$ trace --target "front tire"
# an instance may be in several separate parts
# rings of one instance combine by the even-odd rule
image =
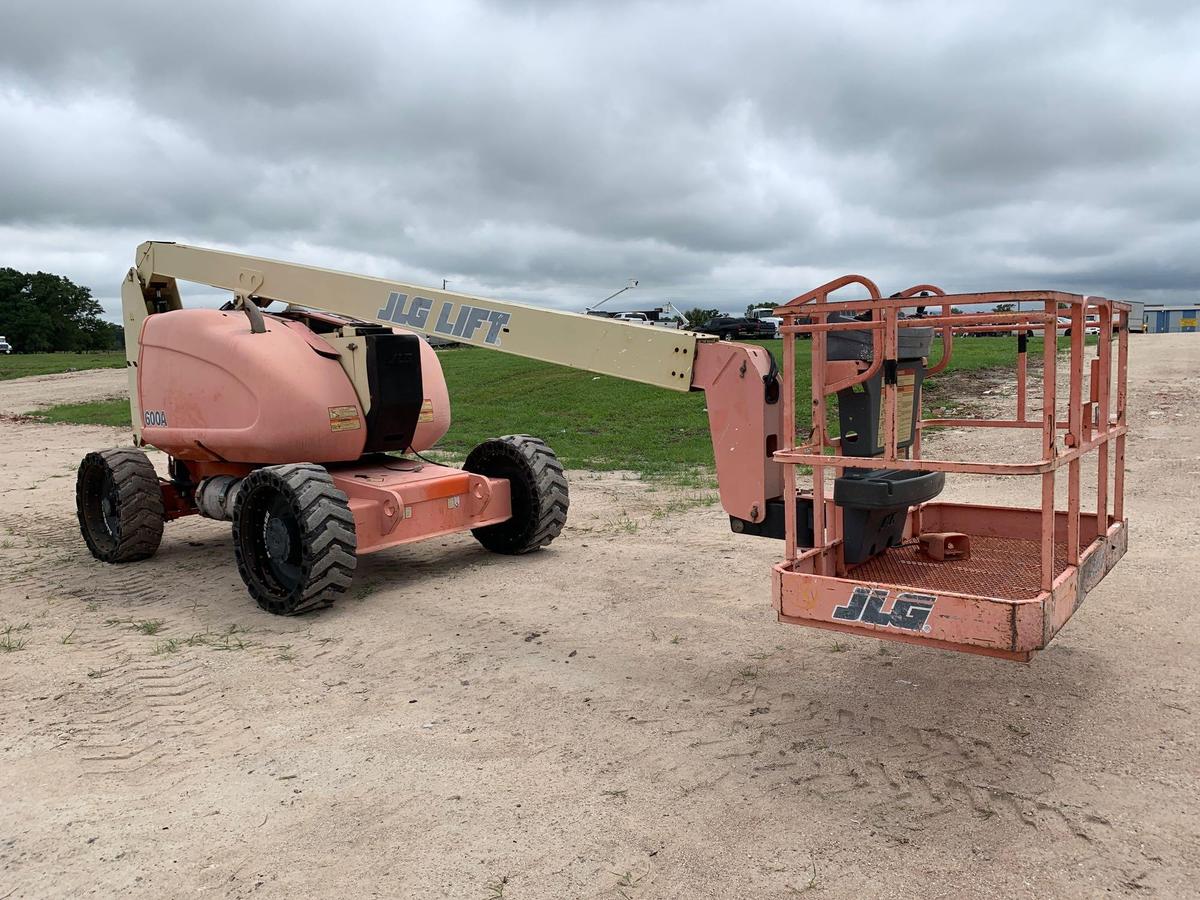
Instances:
[[[78,468],[76,492],[77,515],[82,535],[92,555],[99,560],[114,564],[142,560],[153,555],[161,543],[165,519],[163,498],[156,471],[144,452],[133,447],[88,453]]]
[[[529,553],[549,544],[559,535],[566,521],[569,504],[569,487],[564,471],[555,454],[545,442],[528,435],[510,435],[483,442],[472,450],[464,464],[465,471],[510,481],[512,517],[504,522],[475,529],[471,532],[483,547],[493,552],[514,555]]]
[[[356,563],[356,529],[345,493],[337,489],[325,468],[311,464],[290,464],[260,468],[244,478],[236,499],[233,520],[235,554],[240,575],[260,607],[276,615],[296,615],[331,605],[351,584]]]

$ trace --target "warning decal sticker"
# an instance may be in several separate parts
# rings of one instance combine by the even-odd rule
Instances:
[[[913,404],[915,388],[915,374],[910,371],[899,373],[897,381],[896,412],[896,430],[898,443],[902,443],[908,439],[913,426]],[[886,404],[881,401],[878,425],[878,439],[881,446],[885,443]]]
[[[330,426],[332,432],[356,430],[362,427],[357,407],[353,406],[328,407]]]

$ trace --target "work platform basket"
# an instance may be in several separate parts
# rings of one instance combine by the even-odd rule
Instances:
[[[1128,532],[1123,509],[1129,304],[1059,292],[1006,292],[948,295],[933,285],[920,285],[885,299],[871,280],[851,274],[802,295],[774,312],[783,319],[783,447],[773,454],[784,470],[785,559],[773,568],[772,596],[781,621],[1022,661],[1047,646],[1091,590],[1124,554]],[[903,507],[889,546],[866,557],[856,548],[847,563],[846,507],[824,481],[830,469],[839,488],[852,485],[845,476],[881,467],[901,478],[905,472],[1029,476],[1041,479],[1040,509],[930,501]],[[1010,418],[922,418],[919,380],[943,371],[951,361],[955,339],[979,333],[1017,334],[1015,406]],[[867,392],[872,384],[879,395],[867,415],[878,426],[874,456],[829,435],[826,398]],[[922,431],[934,427],[981,429],[981,460],[928,459],[922,456]],[[1041,451],[1038,459],[987,461],[989,429],[1030,429],[1041,433]],[[810,336],[812,433],[797,437],[796,354],[798,335]],[[914,345],[912,329],[931,329],[941,336],[942,357],[931,367],[906,361],[901,348]],[[1043,373],[1040,408],[1030,405],[1027,387],[1028,337],[1045,336],[1041,350]],[[955,534],[970,548],[967,557],[930,555],[920,536]],[[1096,511],[1081,510],[1081,462],[1096,455]],[[830,350],[831,336],[846,333],[860,341],[868,333],[870,349],[851,359]],[[1057,335],[1069,334],[1065,411],[1059,408]],[[867,299],[832,302],[829,295],[854,284],[866,290]],[[1066,468],[1066,509],[1055,510],[1056,478]],[[1011,304],[1006,312],[954,312],[974,304]],[[797,466],[811,467],[811,488],[797,491]],[[1096,331],[1097,356],[1087,361],[1086,332]],[[903,316],[916,306],[918,316]]]

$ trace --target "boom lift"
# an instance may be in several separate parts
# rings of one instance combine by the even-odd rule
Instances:
[[[682,391],[705,390],[721,500],[734,532],[783,539],[787,558],[773,572],[773,596],[781,620],[1020,659],[1043,647],[1123,551],[1124,366],[1128,309],[1098,298],[1036,294],[1044,313],[954,318],[947,297],[944,312],[903,338],[899,310],[912,299],[883,300],[866,279],[833,282],[780,308],[786,347],[783,378],[766,348],[226,252],[161,242],[142,243],[121,288],[135,447],[90,453],[80,463],[76,508],[83,536],[94,557],[115,564],[147,558],[158,549],[165,522],[191,514],[232,521],[236,565],[252,596],[269,612],[292,615],[330,604],[350,586],[357,555],[468,529],[490,551],[521,555],[548,545],[566,524],[568,483],[552,449],[535,437],[509,434],[472,449],[461,469],[429,462],[420,456],[447,432],[450,404],[438,359],[422,334]],[[1087,426],[1074,374],[1082,369],[1082,328],[1074,331],[1070,417],[1029,422],[1024,410],[1025,337],[1018,357],[1022,397],[1017,427],[1042,427],[1049,457],[1020,471],[1043,473],[1045,509],[975,516],[963,505],[932,504],[947,471],[995,471],[994,467],[920,460],[920,394],[932,324],[941,328],[946,366],[955,325],[1053,329],[1059,303],[1080,318],[1092,308],[1120,328],[1118,417],[1110,424],[1107,398],[1112,366],[1101,365],[1103,398],[1094,372]],[[1027,550],[1003,541],[1029,542],[1040,524],[1043,536],[1039,589],[1032,598],[973,588],[971,569],[961,566],[973,542],[991,567]],[[1111,441],[1117,443],[1116,509],[1080,517],[1078,498],[1078,457]],[[806,444],[795,439],[794,337],[812,333],[814,430]],[[230,290],[234,299],[221,309],[183,309],[179,280]],[[1071,465],[1071,508],[1054,514],[1053,469]],[[857,304],[829,304],[829,292],[854,281],[870,288],[871,299]],[[842,438],[830,438],[825,427],[825,397],[836,392],[841,400]],[[168,479],[159,478],[141,447],[149,444],[169,454]],[[796,464],[813,467],[813,489],[796,490]],[[835,474],[833,497],[826,497],[825,469]],[[1068,451],[1055,450],[1058,430],[1066,430]],[[911,558],[923,564],[897,569],[886,564]],[[275,300],[289,304],[282,312],[263,312]]]

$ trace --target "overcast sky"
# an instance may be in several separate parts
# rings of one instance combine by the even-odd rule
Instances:
[[[849,270],[875,277],[886,293],[929,280],[951,291],[1051,287],[1131,299],[1191,299],[1200,291],[1200,5],[1194,2],[779,2],[627,2],[179,3],[5,1],[0,7],[0,265],[57,272],[90,286],[112,314],[136,245],[147,238],[210,245],[429,284],[449,278],[451,289],[578,309],[639,278],[625,309],[672,302],[734,310],[754,300],[783,300]]]

